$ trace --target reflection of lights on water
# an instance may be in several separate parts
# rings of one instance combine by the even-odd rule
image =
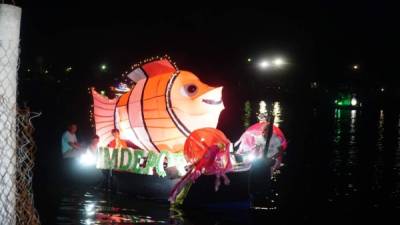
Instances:
[[[335,109],[335,119],[340,120],[341,116],[341,111],[342,113],[341,109]]]
[[[282,122],[281,117],[281,107],[279,102],[275,102],[273,106],[273,115],[275,116],[274,121],[274,125],[278,127],[279,127],[280,123]]]
[[[86,219],[85,222],[86,225],[90,225],[96,223],[94,221],[90,219]]]
[[[356,110],[351,110],[351,119],[355,119],[356,117]],[[353,121],[352,122],[353,124]]]
[[[272,113],[274,116],[274,125],[278,127],[282,121],[281,118],[281,107],[280,102],[276,102],[272,103],[268,103],[268,104],[272,104]],[[267,109],[267,103],[263,100],[259,102],[259,114],[262,115],[268,115],[269,113]],[[258,119],[263,120],[266,118],[262,117]]]
[[[258,210],[264,210],[268,211],[273,210],[277,210],[277,207],[275,206],[273,207],[252,207],[253,209]]]
[[[262,101],[259,102],[259,113],[262,114],[267,113],[266,104],[266,102],[262,100]]]
[[[95,203],[91,203],[86,205],[85,206],[85,211],[87,216],[91,216],[95,214]]]
[[[346,166],[347,164],[347,170],[349,170],[348,175],[349,176],[353,176],[352,172],[354,167],[357,163],[357,161],[358,155],[357,157],[358,151],[356,137],[356,122],[357,110],[351,110],[350,113],[350,123],[349,140],[348,145],[349,147],[347,161]],[[347,184],[351,186],[347,188],[349,189],[353,189],[353,184]],[[345,195],[350,195],[349,193],[345,193]]]

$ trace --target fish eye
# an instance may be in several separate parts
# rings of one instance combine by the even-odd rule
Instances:
[[[197,90],[197,86],[196,86],[192,84],[192,85],[187,86],[187,92],[191,94],[195,93]]]
[[[198,87],[194,84],[187,84],[189,85],[185,85],[183,89],[185,95],[186,95],[190,97],[195,95],[195,93],[196,95],[198,91]]]

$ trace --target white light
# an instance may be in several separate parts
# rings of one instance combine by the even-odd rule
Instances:
[[[359,69],[359,65],[355,64],[354,66],[353,64],[353,69],[355,70]]]
[[[79,160],[80,164],[82,164],[84,166],[88,166],[95,165],[96,163],[96,157],[89,151],[91,150],[87,150],[85,153],[80,156]]]
[[[351,100],[351,104],[352,106],[356,106],[357,105],[357,101],[356,98],[353,97]]]
[[[280,66],[284,64],[284,60],[281,58],[276,58],[273,62],[274,65],[279,67]]]
[[[271,66],[269,61],[265,60],[264,60],[260,62],[259,66],[263,69],[267,68]]]
[[[103,71],[107,69],[107,65],[105,64],[101,64],[100,69]]]
[[[256,157],[254,153],[251,153],[246,156],[245,157],[245,161],[250,162],[254,161]]]
[[[253,60],[250,58],[248,58],[247,61],[250,62]]]
[[[386,90],[383,88],[381,88],[381,92],[384,92]]]

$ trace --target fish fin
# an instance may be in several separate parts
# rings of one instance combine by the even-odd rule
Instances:
[[[147,63],[146,63],[135,69],[130,73],[126,76],[136,83],[140,80],[146,78],[168,73],[173,73],[177,71],[177,68],[167,59],[161,59],[154,61]]]
[[[100,142],[99,146],[104,146],[108,144],[113,138],[111,134],[111,130],[115,128],[115,109],[118,99],[110,99],[100,94],[92,87],[91,91],[93,99],[93,116],[95,124],[96,133],[100,138]]]

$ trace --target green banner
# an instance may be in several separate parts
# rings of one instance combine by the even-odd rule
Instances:
[[[187,163],[182,153],[171,153],[167,151],[156,152],[139,149],[124,148],[118,149],[113,149],[105,147],[100,147],[98,150],[96,168],[101,169],[110,169],[129,172],[140,174],[153,175],[157,175],[162,177],[166,176],[166,172],[164,168],[165,163],[167,168],[174,167],[178,169],[182,170]]]

